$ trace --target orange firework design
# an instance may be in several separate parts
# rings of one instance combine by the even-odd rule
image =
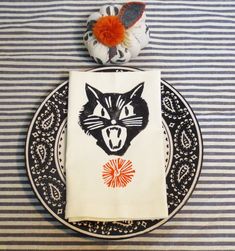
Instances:
[[[119,158],[115,159],[113,159],[106,163],[103,167],[103,171],[102,176],[104,180],[104,183],[109,187],[114,187],[112,188],[119,187],[125,187],[130,181],[131,183],[132,178],[134,175],[135,171],[132,167],[132,163],[130,160],[126,160]]]

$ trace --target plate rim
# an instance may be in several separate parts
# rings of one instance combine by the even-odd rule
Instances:
[[[101,239],[111,239],[109,240],[125,239],[141,235],[145,233],[153,230],[162,226],[178,213],[185,205],[191,196],[197,185],[201,173],[203,160],[203,151],[204,149],[203,144],[203,140],[201,130],[196,116],[189,104],[179,91],[176,90],[173,86],[163,79],[161,77],[161,82],[162,82],[175,93],[177,93],[189,112],[194,122],[197,131],[199,144],[199,158],[197,167],[197,171],[195,175],[197,175],[192,184],[189,191],[176,209],[166,218],[154,225],[141,231],[125,235],[120,235],[112,236],[92,233],[92,232],[85,231],[76,227],[71,223],[60,217],[54,212],[49,208],[41,196],[38,192],[32,178],[30,170],[28,148],[29,150],[29,142],[31,133],[35,120],[40,112],[45,103],[49,100],[54,93],[64,85],[69,84],[69,80],[64,81],[48,94],[38,107],[31,120],[29,127],[28,126],[26,141],[24,151],[25,149],[25,160],[27,175],[31,186],[34,193],[47,212],[51,214],[51,216],[70,229],[76,232],[84,235]],[[101,66],[93,68],[86,71],[95,72],[99,69],[124,69],[133,71],[133,69],[139,71],[145,71],[134,67],[122,66]]]

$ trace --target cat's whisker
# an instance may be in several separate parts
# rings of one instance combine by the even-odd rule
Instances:
[[[141,120],[137,120],[139,121],[121,121],[125,124],[141,124],[144,122]]]
[[[142,126],[144,124],[140,123],[134,123],[130,124],[125,124],[125,126],[130,126],[137,125]]]
[[[131,119],[122,119],[123,121],[127,121],[140,120],[144,120],[141,118],[133,118]]]
[[[99,123],[93,124],[87,127],[89,129],[93,128],[92,127],[98,126],[100,126],[98,125],[103,126],[103,123],[101,122]]]
[[[142,122],[144,121],[139,119],[137,120],[130,120],[126,121],[128,120],[124,120],[121,122],[126,123],[124,122],[129,123]]]
[[[103,125],[99,125],[94,127],[93,127],[90,129],[88,130],[90,131],[103,127]]]
[[[125,125],[128,127],[142,127],[142,124],[127,124],[129,125]]]
[[[133,123],[133,124],[137,123],[141,123],[142,125],[143,121],[123,121],[124,124]]]
[[[135,124],[139,125],[142,125],[142,123],[138,122],[140,123],[123,123],[126,125],[137,125]]]
[[[135,122],[123,122],[123,124],[143,124],[143,122],[142,121],[139,121]]]
[[[132,124],[139,123],[143,123],[143,120],[131,120],[133,121],[130,120],[128,121],[122,121],[122,123],[134,123]]]
[[[121,120],[124,122],[131,122],[134,121],[132,122],[139,121],[143,121],[143,119],[134,119],[132,120]]]
[[[130,117],[122,119],[124,120],[132,120],[139,119],[143,119],[143,117],[141,116],[137,116],[139,117]]]
[[[97,117],[92,117],[90,118],[84,119],[84,121],[98,120],[100,119]]]
[[[85,124],[89,124],[87,125],[91,124],[95,124],[104,123],[100,120],[98,121],[89,121],[83,123]]]
[[[93,114],[91,114],[86,117],[91,118],[96,118],[98,117]]]
[[[88,121],[83,123],[86,125],[93,124],[95,124],[104,123],[100,121]]]

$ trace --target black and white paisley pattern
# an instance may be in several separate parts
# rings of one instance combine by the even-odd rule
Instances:
[[[41,113],[36,122],[37,133],[43,136],[47,136],[54,135],[57,131],[60,124],[61,119],[60,118],[60,112],[58,106],[58,105],[51,101],[48,101],[45,105],[45,107],[44,112]]]
[[[65,183],[53,176],[53,171],[51,171],[51,175],[46,175],[40,176],[40,175],[36,178],[35,179],[35,184],[39,191],[42,193],[43,197],[48,205],[49,206],[58,210],[62,208],[64,211],[65,203],[66,205],[65,196]]]
[[[43,137],[38,137],[37,138],[38,134],[36,133],[34,133],[33,137],[36,137],[33,141],[32,142],[30,149],[31,159],[32,157],[32,162],[31,169],[32,173],[37,175],[45,172],[51,165],[53,160],[54,154],[53,146],[54,146],[53,142],[52,142],[54,138],[51,136],[49,140],[49,138],[47,139]]]

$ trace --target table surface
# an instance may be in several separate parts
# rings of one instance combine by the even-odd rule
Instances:
[[[182,94],[192,107],[201,127],[204,144],[204,161],[201,175],[196,188],[188,202],[177,215],[162,227],[144,235],[125,240],[109,241],[85,237],[68,229],[47,213],[33,193],[25,170],[24,149],[28,126],[36,110],[43,100],[54,88],[67,79],[69,70],[85,70],[98,66],[90,59],[81,39],[88,15],[98,9],[103,4],[112,2],[104,0],[73,0],[9,1],[1,0],[0,5],[0,250],[177,250],[235,250],[235,108],[235,1],[168,0],[156,1],[147,1],[147,21],[151,30],[151,42],[138,57],[125,65],[145,69],[162,68],[162,77],[170,83]]]

